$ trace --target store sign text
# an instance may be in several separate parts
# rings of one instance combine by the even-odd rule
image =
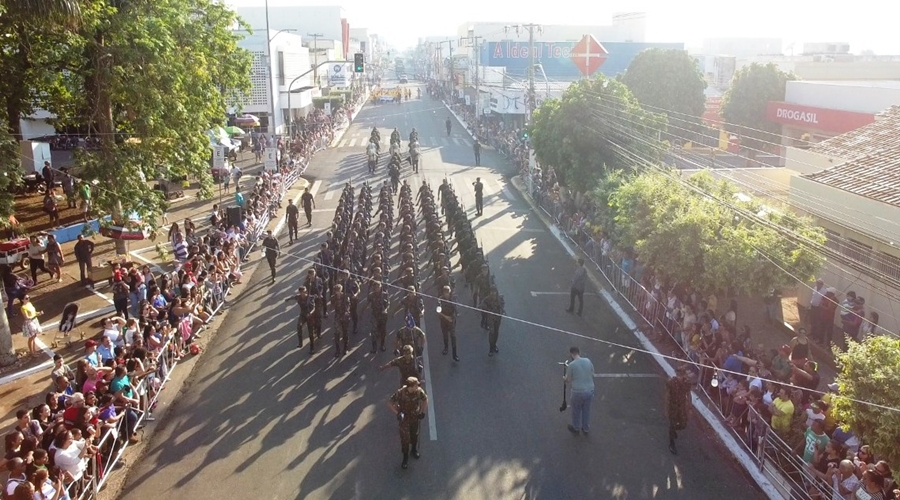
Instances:
[[[812,124],[819,124],[816,112],[807,112],[779,107],[776,111],[777,118],[785,119],[787,120]]]

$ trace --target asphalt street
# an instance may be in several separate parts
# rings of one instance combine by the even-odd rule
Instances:
[[[423,99],[398,104],[366,105],[337,147],[316,156],[308,172],[317,203],[312,228],[301,231],[301,241],[289,247],[284,233],[278,280],[270,286],[267,268],[254,274],[245,294],[232,302],[226,321],[204,353],[178,401],[159,425],[144,457],[133,466],[123,494],[124,499],[181,498],[218,500],[224,498],[312,499],[598,499],[602,498],[755,499],[761,495],[695,421],[680,437],[677,457],[667,452],[667,426],[662,410],[664,379],[652,359],[628,349],[612,347],[592,339],[638,345],[597,295],[586,296],[583,317],[566,313],[572,260],[504,178],[509,169],[498,154],[484,149],[481,167],[475,167],[470,137],[456,121],[448,138],[443,126],[450,113],[423,92]],[[480,176],[485,185],[485,215],[472,219],[511,317],[502,322],[498,355],[489,358],[487,337],[475,311],[461,311],[458,327],[460,363],[444,355],[434,300],[426,300],[427,384],[432,412],[421,424],[421,458],[402,471],[397,424],[384,402],[399,385],[396,371],[379,372],[376,367],[392,358],[390,351],[369,355],[369,312],[361,311],[361,326],[350,355],[334,359],[331,328],[324,333],[324,346],[314,356],[295,346],[296,305],[284,301],[291,297],[330,224],[344,182],[385,181],[384,161],[374,176],[367,175],[364,147],[372,126],[378,126],[385,145],[394,126],[401,131],[404,149],[411,127],[417,128],[424,151],[419,175],[403,171],[415,190],[424,179],[435,188],[446,177],[474,216],[474,180]],[[561,413],[562,362],[573,344],[593,361],[597,374],[591,436],[572,436],[566,427],[570,413]],[[458,300],[471,305],[472,296],[457,276]],[[425,294],[435,294],[431,281],[424,282]],[[389,326],[400,327],[399,315]]]

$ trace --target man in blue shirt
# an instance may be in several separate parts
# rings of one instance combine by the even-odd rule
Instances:
[[[566,365],[565,381],[571,388],[571,403],[572,417],[568,428],[573,434],[577,434],[580,429],[586,436],[590,429],[590,412],[591,404],[594,394],[594,368],[592,363],[589,359],[580,356],[580,351],[578,347],[570,347],[570,360]]]
[[[110,339],[110,337],[104,335],[101,340],[100,344],[97,348],[97,353],[100,357],[101,364],[105,364],[107,361],[115,359],[114,348]]]

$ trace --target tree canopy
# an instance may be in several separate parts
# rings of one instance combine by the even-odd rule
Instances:
[[[757,201],[743,202],[736,199],[734,185],[725,181],[716,181],[705,171],[687,179],[688,186],[679,181],[674,172],[654,171],[631,177],[607,194],[607,201],[597,200],[601,210],[612,214],[612,227],[621,248],[632,248],[640,261],[667,279],[703,290],[716,290],[730,287],[740,292],[760,295],[772,288],[790,284],[794,279],[783,270],[801,279],[810,279],[822,266],[822,257],[787,236],[774,224],[783,224],[786,217],[771,209],[766,214]],[[825,241],[822,232],[808,219],[790,216],[791,230],[820,243]]]
[[[542,163],[554,166],[562,180],[570,186],[579,186],[580,190],[587,191],[594,187],[605,171],[624,168],[639,163],[656,161],[660,153],[658,146],[659,133],[665,129],[665,116],[643,110],[626,86],[620,82],[600,76],[572,83],[560,99],[546,100],[535,113],[531,129],[531,134],[536,155]]]
[[[849,341],[846,352],[834,347],[834,355],[839,369],[836,380],[840,390],[839,395],[833,398],[833,413],[838,421],[846,423],[862,441],[873,446],[875,452],[892,464],[900,464],[900,449],[897,445],[900,440],[900,413],[885,408],[900,409],[900,393],[896,389],[900,383],[900,339],[884,336],[870,336],[862,342]],[[858,401],[870,402],[882,407],[863,403]]]
[[[161,194],[150,189],[148,183],[162,175],[195,179],[200,183],[201,194],[210,195],[212,183],[208,170],[210,154],[206,132],[211,126],[224,124],[227,104],[235,92],[249,89],[250,54],[236,45],[240,37],[232,29],[239,20],[226,5],[210,0],[84,0],[76,3],[78,23],[40,23],[18,15],[0,16],[0,29],[6,35],[0,42],[0,68],[5,76],[0,85],[4,106],[5,137],[0,137],[0,147],[14,147],[19,134],[19,119],[42,107],[55,115],[54,125],[100,138],[100,151],[81,152],[76,157],[76,176],[98,183],[93,196],[97,215],[111,214],[119,224],[135,213],[147,224],[154,228],[166,204]],[[15,155],[0,166],[8,174],[0,184],[13,182],[21,175]],[[74,15],[64,0],[44,0],[61,15]],[[8,216],[13,204],[6,190],[1,191],[0,216]],[[2,0],[0,5],[41,3],[37,0]]]
[[[696,60],[684,50],[673,49],[652,48],[640,52],[632,61],[620,79],[644,108],[654,112],[667,114],[669,133],[675,136],[689,138],[688,130],[693,130],[700,122],[705,109],[706,98],[704,92],[707,86]]]
[[[729,131],[740,136],[747,146],[753,149],[767,150],[780,141],[781,126],[766,119],[767,106],[770,101],[783,101],[786,90],[786,82],[795,79],[794,75],[781,71],[773,62],[765,65],[754,63],[741,69],[735,73],[731,86],[724,95],[721,110],[721,114]]]

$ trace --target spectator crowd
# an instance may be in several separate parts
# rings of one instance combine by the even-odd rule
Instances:
[[[877,331],[878,312],[866,312],[864,299],[849,291],[841,301],[836,290],[817,280],[805,319],[812,335],[808,337],[806,328],[799,328],[791,342],[769,352],[753,342],[749,325],[737,326],[738,301],[732,300],[721,308],[717,296],[674,283],[670,283],[643,265],[630,249],[619,248],[598,223],[597,210],[589,198],[576,205],[576,199],[560,185],[552,165],[528,169],[528,145],[517,141],[518,132],[506,132],[489,117],[476,117],[466,106],[454,105],[453,110],[468,123],[471,130],[488,144],[512,148],[513,158],[523,179],[530,183],[531,197],[547,212],[564,233],[592,259],[597,268],[646,321],[653,334],[670,338],[677,347],[673,354],[697,365],[697,386],[709,396],[709,402],[719,410],[725,423],[734,429],[755,452],[760,445],[765,425],[772,429],[783,442],[788,444],[785,471],[796,479],[794,489],[800,489],[798,498],[895,500],[900,498],[890,464],[878,459],[871,447],[862,443],[849,428],[831,416],[831,403],[837,384],[825,384],[829,392],[822,394],[818,363],[811,358],[810,342],[827,345],[832,341],[835,327],[840,324],[838,335],[859,340]],[[781,301],[776,291],[764,299],[769,310]],[[767,316],[772,321],[776,316],[768,310]]]

